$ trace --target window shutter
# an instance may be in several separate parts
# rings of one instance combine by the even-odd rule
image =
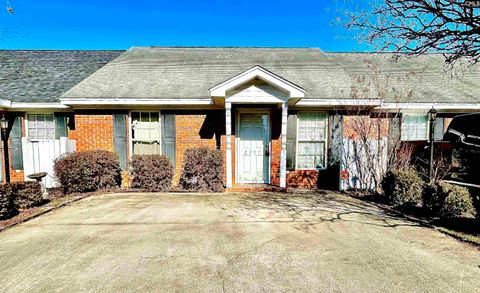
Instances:
[[[55,113],[55,139],[59,139],[61,137],[68,137],[67,124],[67,117],[63,115],[56,115]]]
[[[114,148],[115,152],[119,157],[120,162],[120,166],[122,170],[127,170],[127,137],[126,118],[126,114],[113,114],[114,124],[114,138],[113,136],[114,144]]]
[[[444,130],[444,118],[436,118],[434,130],[434,140],[440,141],[443,140]]]
[[[287,136],[286,140],[287,160],[287,170],[295,170],[296,145],[297,119],[297,115],[295,114],[290,114],[289,116],[288,114],[287,125]]]
[[[16,170],[23,170],[22,144],[21,140],[22,134],[22,130],[21,117],[17,116],[19,117],[15,117],[10,134],[10,144],[12,163],[12,168]]]
[[[162,117],[162,152],[172,163],[175,167],[175,151],[176,147],[175,130],[175,118],[174,114],[163,114]]]

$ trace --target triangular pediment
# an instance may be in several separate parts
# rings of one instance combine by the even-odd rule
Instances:
[[[227,97],[229,92],[235,89],[240,88],[244,85],[251,84],[254,80],[259,80],[287,94],[287,99],[293,98],[298,99],[304,97],[306,91],[302,88],[276,74],[273,73],[258,65],[233,77],[211,88],[210,93],[212,97]]]

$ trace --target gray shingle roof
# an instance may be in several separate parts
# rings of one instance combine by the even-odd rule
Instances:
[[[389,87],[389,94],[385,95],[386,100],[393,101],[393,89],[401,93],[413,90],[412,96],[402,102],[454,102],[475,103],[480,101],[480,72],[478,66],[467,69],[453,78],[444,69],[443,56],[435,54],[404,60],[392,61],[393,54],[355,53],[325,53],[318,49],[296,48],[176,48],[154,47],[133,47],[117,58],[65,93],[62,97],[69,98],[199,98],[209,97],[210,88],[256,65],[261,66],[305,89],[307,98],[336,99],[352,99],[352,88],[364,89],[366,84],[377,76],[383,81],[377,84]],[[373,98],[378,97],[373,89],[365,98]],[[363,85],[357,81],[360,76],[367,77]],[[377,64],[378,74],[374,73],[371,64]],[[413,76],[412,71],[418,72]]]
[[[0,98],[6,99],[16,102],[58,102],[60,95],[78,83],[104,65],[108,62],[120,55],[123,51],[74,51],[18,50],[5,50],[0,52]]]
[[[389,53],[326,53],[332,60],[343,67],[353,78],[352,86],[363,89],[370,83],[378,85],[388,92],[384,95],[387,102],[445,103],[480,103],[480,66],[457,65],[452,71],[445,65],[444,58],[441,54],[426,54],[421,56],[409,58],[404,57],[396,58],[396,55]],[[370,95],[375,97],[377,92],[370,85]],[[358,82],[358,77],[366,77],[365,82]],[[373,82],[377,78],[381,81]],[[407,96],[411,90],[411,97]]]
[[[480,65],[466,68],[453,76],[445,70],[442,55],[431,54],[409,59],[403,59],[392,62],[393,54],[355,53],[327,53],[315,48],[178,48],[156,47],[135,47],[125,51],[0,51],[0,97],[17,102],[57,102],[60,96],[68,98],[208,98],[210,88],[256,65],[261,66],[305,89],[307,98],[336,99],[348,99],[352,97],[352,88],[363,89],[370,84],[369,92],[362,96],[373,98],[378,97],[370,82],[377,77],[381,80],[380,85],[388,88],[387,101],[394,101],[393,92],[402,94],[412,90],[412,96],[401,101],[408,102],[480,103]],[[366,77],[362,85],[358,81],[358,77]],[[376,75],[372,67],[377,69]]]
[[[257,65],[261,66],[305,89],[308,97],[338,97],[342,91],[350,89],[344,85],[351,79],[347,73],[337,64],[333,62],[319,49],[267,48],[176,48],[154,47],[134,47],[104,67],[64,94],[63,98],[80,98],[84,97],[99,98],[202,98],[211,97],[208,89]]]

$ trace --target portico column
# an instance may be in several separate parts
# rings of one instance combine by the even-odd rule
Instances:
[[[232,185],[232,155],[231,134],[232,129],[231,114],[231,103],[226,102],[225,105],[225,109],[226,131],[226,187],[231,189]]]
[[[288,110],[288,106],[287,102],[283,102],[285,103],[282,103],[282,109],[281,130],[281,148],[280,169],[280,187],[285,188],[286,186],[286,165],[287,155],[286,151],[287,133],[287,128]]]

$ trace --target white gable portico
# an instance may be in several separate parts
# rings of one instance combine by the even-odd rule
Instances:
[[[232,117],[236,117],[236,160],[235,177],[237,183],[270,183],[269,169],[271,162],[270,156],[272,147],[270,142],[271,128],[271,121],[268,112],[257,111],[266,105],[277,105],[281,110],[281,141],[280,164],[280,177],[279,184],[281,188],[286,188],[286,141],[288,106],[296,103],[305,96],[306,90],[260,66],[254,67],[231,78],[211,88],[210,92],[213,102],[218,105],[225,104],[226,115],[226,184],[229,189],[233,184],[232,123]],[[257,109],[253,108],[249,110],[238,110],[237,113],[232,113],[232,105],[243,106],[259,105]]]

